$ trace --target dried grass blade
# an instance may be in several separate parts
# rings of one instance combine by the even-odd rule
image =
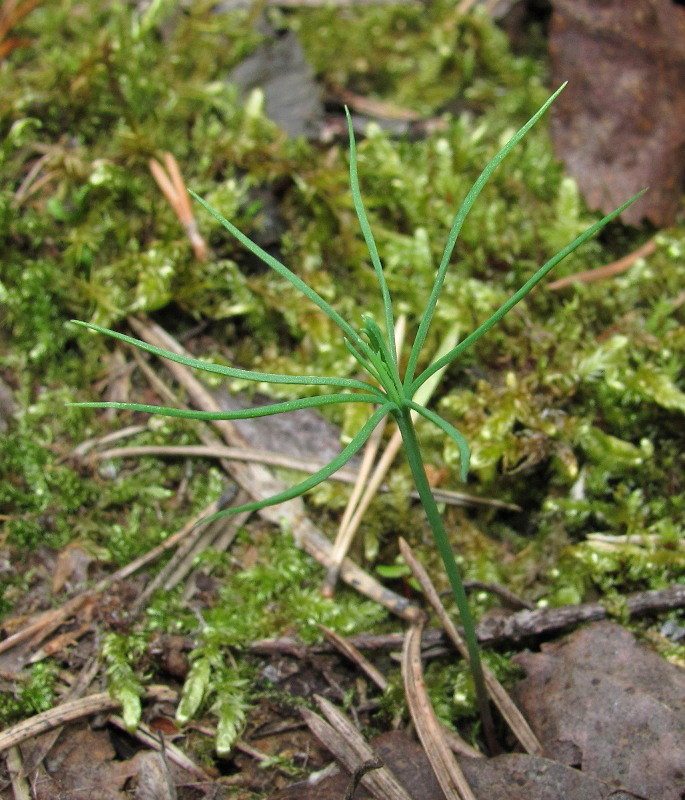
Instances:
[[[102,692],[67,702],[27,719],[4,731],[0,732],[0,752],[29,739],[42,734],[56,727],[78,719],[98,713],[115,709],[120,707],[120,703],[112,698],[109,692]],[[161,702],[175,702],[178,694],[165,686],[157,685],[152,685],[145,690],[145,697]]]
[[[388,685],[387,681],[382,673],[352,644],[347,639],[323,625],[318,626],[324,635],[325,639],[337,649],[342,654],[358,666],[367,676],[381,691],[385,691]]]

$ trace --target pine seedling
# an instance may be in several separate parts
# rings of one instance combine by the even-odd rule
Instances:
[[[339,454],[320,470],[294,486],[269,498],[220,511],[215,517],[247,511],[256,511],[291,499],[303,494],[331,476],[360,450],[384,416],[390,413],[400,430],[407,459],[423,507],[446,571],[464,630],[481,716],[485,729],[490,728],[486,693],[474,623],[455,558],[427,478],[411,412],[415,412],[435,425],[456,444],[460,457],[461,480],[466,481],[469,468],[470,450],[465,437],[452,425],[414,399],[417,391],[431,376],[455,360],[492,328],[560,262],[634,202],[642,192],[594,224],[540,267],[530,279],[484,322],[458,344],[417,375],[417,369],[457,239],[466,218],[481,191],[499,164],[542,116],[563,89],[564,83],[489,162],[471,188],[454,218],[426,307],[423,312],[403,375],[395,342],[395,324],[392,303],[374,237],[369,225],[360,191],[357,170],[356,145],[349,112],[347,116],[350,152],[350,184],[355,209],[380,289],[384,316],[384,331],[370,315],[363,315],[359,329],[352,326],[322,297],[293,272],[251,240],[201,198],[191,193],[242,245],[290,283],[332,320],[342,333],[346,347],[368,377],[368,381],[334,376],[288,375],[265,373],[213,364],[170,352],[124,334],[89,323],[74,321],[79,325],[113,337],[155,355],[198,369],[227,377],[267,383],[334,387],[335,392],[238,411],[216,412],[177,409],[143,404],[110,402],[76,403],[70,405],[94,408],[113,408],[206,420],[233,420],[259,417],[338,403],[369,403],[374,409],[367,421]]]

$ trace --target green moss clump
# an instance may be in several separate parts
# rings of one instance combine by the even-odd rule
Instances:
[[[5,691],[0,692],[0,723],[3,727],[11,725],[23,718],[49,710],[54,704],[54,687],[56,676],[56,665],[50,661],[43,661],[32,666],[28,672],[24,681],[18,684],[16,691],[12,693]]]

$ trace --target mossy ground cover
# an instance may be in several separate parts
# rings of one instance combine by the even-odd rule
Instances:
[[[187,184],[253,238],[271,248],[344,316],[357,322],[361,307],[381,318],[373,277],[348,190],[345,144],[290,140],[264,115],[257,94],[244,99],[226,76],[263,38],[250,12],[214,13],[213,3],[153,3],[140,12],[125,4],[88,1],[41,4],[20,25],[26,43],[0,62],[0,241],[0,374],[18,405],[0,440],[0,512],[2,516],[2,612],[7,618],[63,601],[50,593],[46,567],[65,546],[76,543],[92,554],[98,576],[144,554],[220,494],[224,478],[210,462],[179,463],[148,458],[93,470],[66,458],[77,443],[133,421],[64,408],[66,402],[98,399],[124,358],[119,347],[69,325],[71,317],[122,327],[128,314],[152,311],[179,336],[201,322],[211,351],[194,354],[264,371],[299,373],[304,363],[318,373],[354,377],[356,364],[323,315],[306,309],[292,288],[262,269],[207,215],[195,212],[213,255],[201,265],[149,173],[148,160],[168,149],[180,163]],[[685,226],[659,232],[656,253],[617,279],[551,293],[542,286],[447,373],[434,403],[468,437],[473,453],[468,490],[521,505],[521,513],[446,508],[446,521],[466,577],[501,582],[534,602],[557,605],[664,586],[683,580],[683,443],[685,326],[679,299],[685,269]],[[505,37],[483,14],[461,19],[449,1],[422,6],[270,12],[272,24],[296,31],[323,87],[348,89],[429,115],[445,113],[443,125],[421,138],[391,136],[370,122],[358,150],[361,187],[393,297],[413,324],[425,303],[455,209],[486,162],[547,96],[545,60],[513,54]],[[245,681],[252,667],[241,650],[251,639],[295,631],[308,640],[319,621],[347,633],[389,621],[366,601],[342,591],[335,602],[319,597],[320,571],[278,531],[270,539],[248,524],[233,559],[224,553],[204,555],[221,587],[200,615],[189,611],[175,592],[155,596],[146,616],[127,628],[102,630],[108,675],[130,701],[156,673],[146,645],[159,631],[190,636],[195,644],[184,700],[184,717],[213,710],[224,742],[231,738],[251,698]],[[430,350],[456,325],[463,334],[477,326],[551,255],[596,220],[554,158],[545,124],[536,127],[495,174],[464,226],[431,333]],[[408,535],[439,582],[441,569],[420,516],[408,501],[409,472],[399,461],[390,480],[392,491],[373,505],[362,535],[368,570],[397,566],[396,534]],[[614,225],[559,266],[557,277],[612,261],[641,245],[652,232]],[[27,669],[28,681],[5,689],[4,724],[49,705],[60,658]],[[457,449],[428,427],[420,428],[427,461],[447,470],[446,487],[459,488]],[[434,674],[446,717],[470,710],[464,674]],[[310,497],[310,509],[323,527],[333,527],[347,490],[326,484]],[[183,421],[164,420],[139,435],[137,443],[193,443],[197,434]],[[351,405],[331,416],[348,438],[362,422]],[[256,544],[255,566],[242,570],[239,555]],[[472,601],[477,614],[489,608],[491,598],[477,594]],[[134,375],[134,400],[150,390]],[[669,656],[684,658],[681,650],[663,641]],[[628,538],[592,540],[595,533]]]

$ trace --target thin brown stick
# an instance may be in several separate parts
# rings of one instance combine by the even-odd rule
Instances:
[[[174,457],[193,457],[234,460],[257,463],[305,472],[313,473],[324,467],[325,463],[314,459],[290,456],[273,451],[247,447],[233,447],[219,444],[214,446],[195,445],[143,446],[136,446],[113,448],[97,452],[93,457],[99,461],[120,458],[128,458],[152,455]],[[344,468],[331,477],[347,483],[353,483],[356,477],[356,471]]]
[[[176,457],[199,457],[250,462],[313,473],[325,466],[325,462],[315,459],[290,456],[273,451],[247,447],[232,447],[219,444],[213,445],[151,445],[111,448],[94,453],[93,458],[98,461],[120,458],[126,458],[150,455]],[[433,493],[437,501],[459,506],[483,506],[521,512],[521,507],[498,499],[478,496],[456,491],[434,488]],[[355,483],[358,474],[356,470],[343,467],[329,478],[344,483]],[[70,455],[74,456],[82,456],[104,441],[104,436],[102,442],[91,440],[78,446]],[[134,435],[146,429],[145,426],[128,426],[118,438]],[[389,491],[387,486],[381,484],[379,491]],[[411,496],[417,500],[419,493],[412,491]]]
[[[601,603],[586,603],[555,608],[539,608],[532,611],[522,611],[507,617],[486,619],[477,625],[477,634],[479,641],[486,644],[506,642],[517,643],[528,638],[549,634],[577,624],[605,619],[611,615]],[[651,590],[622,597],[622,609],[630,616],[658,612],[685,607],[685,585],[678,585],[661,590]]]
[[[125,579],[142,567],[153,561],[188,535],[203,518],[217,512],[219,508],[218,503],[214,502],[184,525],[181,529],[144,555],[99,581],[92,589],[77,595],[58,608],[43,613],[19,631],[0,642],[0,653],[10,649],[32,637],[36,645],[77,611],[97,593],[104,591],[117,581]]]
[[[575,625],[608,618],[610,614],[601,603],[587,603],[554,608],[538,608],[533,611],[524,610],[508,616],[487,618],[478,623],[476,631],[478,642],[486,645],[517,644],[522,641],[540,636],[547,636]],[[620,597],[621,609],[631,616],[654,614],[685,607],[685,585],[676,585],[665,589],[640,592]],[[267,653],[289,652],[301,658],[308,652],[330,652],[330,645],[323,644],[307,647],[292,637],[251,642],[250,650]],[[348,637],[348,641],[361,650],[395,650],[403,644],[403,633],[386,633],[382,634],[359,634]],[[433,648],[446,642],[444,632],[436,628],[426,629],[423,638],[424,646]]]
[[[23,774],[28,776],[39,766],[54,746],[62,731],[62,726],[57,726],[49,734],[45,734],[39,738],[37,743],[26,756],[24,760]],[[62,699],[62,703],[72,701],[82,697],[89,687],[100,668],[100,659],[93,657],[80,672],[69,690]]]
[[[656,239],[652,238],[631,253],[614,262],[604,266],[563,277],[546,285],[549,290],[558,290],[572,285],[577,282],[587,284],[603,280],[625,272],[640,258],[646,258],[656,251]]]
[[[0,42],[4,39],[12,28],[24,17],[40,4],[43,0],[25,0],[17,5],[16,0],[6,0],[0,12]]]
[[[528,753],[539,755],[543,752],[542,746],[525,719],[495,675],[486,665],[482,665],[485,684],[491,698],[521,744]],[[425,596],[437,615],[444,629],[464,660],[470,661],[467,645],[449,617],[426,571],[417,559],[404,539],[400,538],[400,550],[405,561],[409,565]]]
[[[421,114],[411,109],[399,106],[392,103],[358,94],[348,89],[340,87],[335,89],[335,98],[356,112],[377,118],[395,120],[410,121],[417,121],[421,119]]]
[[[449,748],[427,694],[421,663],[421,637],[423,621],[410,625],[406,633],[402,659],[402,671],[408,707],[418,735],[438,781],[447,800],[477,800],[462,771]]]
[[[210,548],[214,540],[222,534],[227,524],[225,520],[218,520],[213,525],[197,524],[183,540],[171,559],[159,573],[148,584],[138,597],[131,611],[137,614],[144,607],[148,600],[157,589],[162,588],[168,591],[172,589],[182,581],[192,570],[194,559],[202,552]],[[244,523],[248,515],[242,514],[232,518],[231,524],[235,533],[240,525]],[[216,506],[224,508],[224,504],[220,501]]]
[[[120,703],[112,698],[108,692],[102,692],[67,702],[47,711],[27,719],[0,733],[0,753],[5,750],[35,736],[40,735],[56,727],[81,718],[104,711],[109,711],[120,707]],[[177,698],[177,693],[165,686],[153,685],[146,689],[145,696],[149,699],[168,702],[175,702]]]
[[[376,758],[365,761],[354,770],[345,793],[343,800],[353,800],[356,791],[362,778],[369,772],[383,767],[383,763],[380,758]]]
[[[0,642],[0,654],[18,645],[35,636],[40,636],[39,642],[60,625],[64,620],[79,610],[88,601],[89,593],[83,593],[68,601],[59,608],[43,612],[36,617],[27,625]]]
[[[123,428],[100,437],[89,439],[82,442],[70,452],[68,457],[80,459],[84,457],[95,448],[103,446],[112,442],[131,437],[147,430],[147,425],[131,425]],[[102,461],[105,457],[97,453],[96,458]]]

